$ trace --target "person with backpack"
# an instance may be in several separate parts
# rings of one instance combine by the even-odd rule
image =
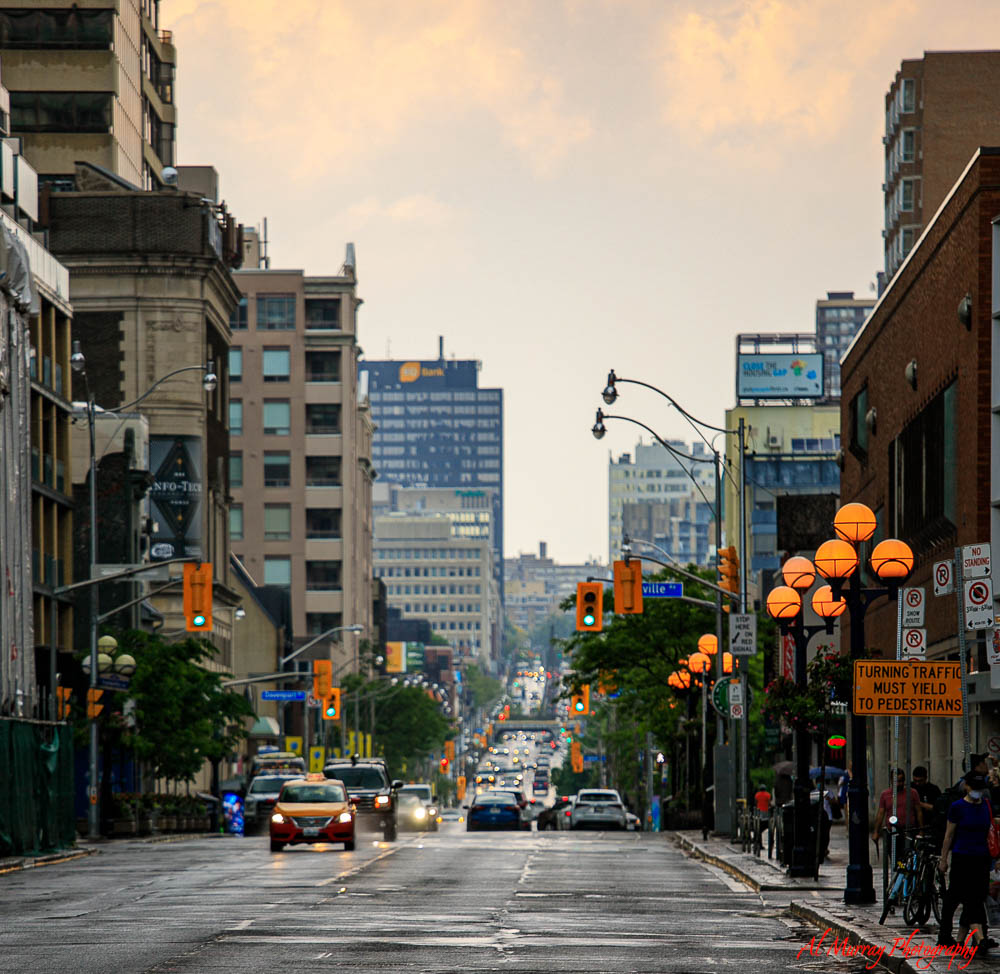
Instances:
[[[941,912],[938,945],[956,946],[952,931],[954,915],[960,903],[963,907],[963,926],[970,930],[976,947],[987,951],[991,945],[986,932],[987,922],[985,906],[992,860],[988,844],[988,834],[992,824],[991,807],[985,797],[988,785],[984,774],[972,770],[963,777],[966,795],[951,805],[938,867],[942,873],[947,873],[951,861],[951,870]]]

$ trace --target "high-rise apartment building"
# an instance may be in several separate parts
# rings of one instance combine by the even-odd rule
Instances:
[[[374,472],[370,459],[373,428],[364,392],[357,380],[357,285],[352,244],[347,247],[347,260],[337,275],[308,277],[300,270],[257,269],[250,235],[249,268],[234,275],[243,297],[231,323],[233,338],[229,364],[231,388],[229,408],[231,510],[230,533],[233,549],[258,584],[288,586],[292,594],[293,633],[299,642],[340,625],[363,625],[372,639],[372,530],[371,491]]]
[[[89,0],[85,3],[51,2],[47,0],[0,0],[0,48],[5,82],[10,92],[10,125],[12,134],[23,139],[24,153],[45,183],[72,183],[76,162],[87,162],[100,167],[145,190],[161,187],[163,168],[174,165],[176,110],[174,103],[175,50],[172,34],[159,28],[159,0]]]
[[[966,167],[977,147],[1000,143],[1000,102],[995,95],[1000,84],[1000,50],[925,52],[923,58],[904,60],[885,97],[885,169],[883,186],[885,215],[884,229],[885,281],[891,278]]]
[[[559,564],[547,554],[547,545],[544,541],[539,543],[538,555],[521,553],[515,558],[509,558],[504,561],[505,606],[507,617],[512,624],[526,631],[558,611],[560,603],[575,592],[577,584],[589,576],[606,577],[608,567],[594,560],[583,564]]]
[[[485,488],[496,492],[497,499],[493,539],[495,564],[503,565],[503,390],[478,388],[479,361],[445,360],[442,339],[437,361],[362,361],[359,366],[362,383],[366,383],[376,429],[371,456],[380,480],[407,487]]]
[[[841,387],[840,380],[840,360],[874,306],[876,300],[855,298],[853,291],[827,292],[827,298],[816,301],[816,323],[817,349],[824,355],[824,393],[826,399],[839,399]]]
[[[698,510],[699,503],[707,510],[713,509],[715,493],[715,474],[712,456],[703,442],[688,444],[680,440],[668,440],[668,444],[679,452],[698,458],[694,461],[680,460],[659,444],[638,444],[634,454],[622,453],[617,460],[609,457],[609,563],[620,558],[626,505],[643,502],[666,505],[671,501],[692,498],[696,504],[677,514],[691,519],[687,527],[680,525],[672,537],[681,540],[681,546],[668,551],[675,557],[707,563],[710,534],[704,512]]]

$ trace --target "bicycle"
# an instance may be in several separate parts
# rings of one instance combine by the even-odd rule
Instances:
[[[771,857],[771,847],[773,843],[773,838],[771,833],[769,816],[755,808],[753,811],[752,828],[752,852],[759,858],[763,850],[763,834],[766,829],[769,837],[769,845],[768,856]]]
[[[899,829],[896,816],[890,816],[887,825],[887,840],[893,836],[903,839],[903,848],[894,865],[892,877],[885,894],[882,913],[878,923],[883,925],[889,913],[894,912],[897,905],[904,906],[904,921],[911,922],[907,917],[907,903],[913,900],[915,910],[921,901],[919,896],[914,899],[914,892],[917,888],[921,865],[917,849],[918,843],[907,841],[907,836],[914,835],[920,831],[919,827],[907,830]]]
[[[752,838],[751,834],[752,830],[752,823],[750,811],[745,799],[737,799],[738,812],[737,821],[737,841],[741,846],[743,853],[749,851]]]
[[[944,894],[944,879],[938,868],[939,857],[936,852],[936,841],[928,836],[918,836],[913,844],[916,857],[916,879],[904,904],[903,916],[905,923],[918,926],[925,924],[929,919],[932,911],[936,921],[940,922],[940,909]]]

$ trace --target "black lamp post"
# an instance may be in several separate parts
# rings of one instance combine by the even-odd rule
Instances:
[[[850,657],[852,662],[863,658],[865,650],[864,618],[870,604],[883,595],[895,601],[900,586],[906,581],[913,567],[913,554],[908,545],[898,539],[887,539],[876,545],[870,556],[870,568],[886,587],[864,588],[860,579],[860,560],[857,548],[873,537],[877,524],[874,513],[865,504],[849,503],[839,509],[833,522],[837,538],[825,542],[817,549],[814,560],[817,572],[829,581],[834,599],[844,598],[850,622]],[[851,769],[848,793],[849,813],[849,854],[844,899],[847,904],[866,904],[875,902],[876,898],[869,856],[867,739],[866,718],[852,710],[850,725],[851,735]]]

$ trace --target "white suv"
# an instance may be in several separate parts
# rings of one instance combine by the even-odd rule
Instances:
[[[626,812],[621,797],[617,791],[608,789],[587,789],[577,793],[573,803],[570,819],[570,829],[591,828],[610,828],[624,830],[627,825]]]

